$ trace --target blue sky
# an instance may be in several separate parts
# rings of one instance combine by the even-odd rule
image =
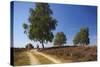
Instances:
[[[96,46],[97,42],[97,7],[95,6],[89,6],[71,5],[65,4],[67,5],[61,4],[49,4],[51,9],[53,12],[53,16],[58,22],[58,26],[57,26],[55,31],[52,32],[54,32],[54,36],[57,32],[64,32],[66,34],[67,40],[67,45],[73,45],[73,38],[80,29],[82,27],[89,27],[89,32],[90,44],[93,45],[95,44]],[[25,47],[26,44],[30,42],[35,46],[40,43],[36,42],[31,42],[28,38],[23,32],[24,32],[24,30],[22,26],[23,23],[25,23],[23,22],[28,23],[29,12],[29,8],[33,8],[34,10],[35,6],[35,3],[31,2],[23,2],[15,1],[14,4],[14,23],[13,21],[14,29],[14,47]],[[45,47],[49,47],[52,46],[52,43],[47,43],[49,44],[45,44]],[[41,48],[41,43],[40,46]]]

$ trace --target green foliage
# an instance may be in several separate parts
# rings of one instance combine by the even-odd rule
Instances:
[[[75,46],[79,43],[80,37],[80,32],[78,32],[74,38],[73,42],[75,45]]]
[[[85,45],[89,44],[89,29],[87,28],[81,28],[80,31],[80,35],[81,33],[80,38],[81,39],[80,42],[82,44],[87,44]]]
[[[88,45],[89,43],[89,29],[86,27],[83,28],[82,29],[81,27],[80,32],[78,32],[74,38],[73,42],[76,46],[77,44]]]
[[[65,34],[62,32],[58,32],[55,37],[54,44],[55,45],[61,46],[61,45],[65,44],[67,39]]]
[[[28,25],[25,23],[23,23],[24,33],[27,34]]]
[[[52,40],[54,36],[52,31],[56,29],[57,23],[56,18],[55,20],[52,16],[53,12],[52,12],[48,3],[36,3],[36,8],[34,9],[30,8],[29,24],[28,27],[29,25],[28,32],[28,36],[30,40],[39,41],[41,44],[42,42],[43,49],[44,47],[43,43],[52,42]]]

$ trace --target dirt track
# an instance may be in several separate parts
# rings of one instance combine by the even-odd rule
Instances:
[[[60,63],[62,62],[58,59],[56,59],[48,55],[41,52],[39,52],[36,50],[30,50],[32,51],[28,51],[27,53],[30,59],[30,64],[33,65],[37,64],[41,64],[41,61],[40,63],[39,58],[37,58],[33,55],[35,54],[41,56],[41,58],[45,57],[46,58],[45,61],[47,59],[51,61],[53,62],[51,63]],[[43,59],[43,61],[44,61],[44,60]]]
[[[33,65],[38,64],[39,64],[39,62],[35,56],[34,55],[33,56],[31,52],[27,52],[27,54],[30,60],[30,64],[32,65],[35,64]]]

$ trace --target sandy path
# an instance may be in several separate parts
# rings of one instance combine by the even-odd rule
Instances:
[[[33,52],[46,58],[54,63],[61,63],[61,61],[50,56],[41,52],[39,52],[36,50],[31,50],[31,52]]]
[[[36,58],[31,52],[27,52],[27,56],[28,55],[30,60],[30,64],[33,65],[39,64],[38,58],[37,60]]]

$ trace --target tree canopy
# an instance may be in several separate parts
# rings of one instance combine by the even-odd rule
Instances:
[[[66,44],[66,39],[67,41],[66,35],[62,32],[57,32],[56,36],[55,34],[54,45],[59,46],[63,46],[61,45]]]
[[[89,40],[89,31],[88,27],[84,27],[79,30],[81,31],[77,33],[73,40],[73,42],[75,45],[79,44],[84,45],[88,45],[90,43]]]
[[[78,44],[79,44],[80,38],[80,32],[78,32],[74,38],[73,42],[75,46]]]
[[[48,3],[38,3],[34,4],[36,5],[35,9],[31,8],[30,9],[29,14],[30,12],[29,19],[29,23],[27,24],[23,24],[23,26],[25,30],[25,33],[27,28],[27,33],[30,40],[37,41],[39,41],[42,45],[44,49],[44,43],[51,42],[52,42],[53,37],[54,39],[53,30],[55,30],[57,25],[57,20],[56,19],[52,17],[53,13],[51,9],[50,8],[50,7]]]

